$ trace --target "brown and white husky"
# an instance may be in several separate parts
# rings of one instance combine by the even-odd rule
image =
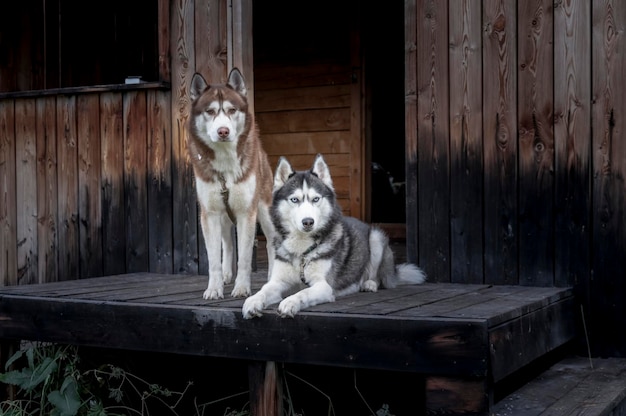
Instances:
[[[262,147],[254,117],[249,108],[244,77],[236,67],[230,73],[226,84],[208,84],[200,74],[196,73],[193,77],[190,88],[191,109],[190,114],[188,151],[194,170],[197,196],[200,208],[201,226],[206,246],[209,264],[209,276],[208,285],[203,295],[204,299],[223,299],[224,284],[230,283],[233,276],[232,265],[234,249],[231,226],[236,223],[237,249],[237,274],[231,296],[236,297],[248,297],[251,293],[252,256],[257,220],[268,242],[273,240],[274,230],[269,212],[272,199],[273,176],[266,154]],[[274,256],[272,244],[267,244],[269,268],[271,270]]]

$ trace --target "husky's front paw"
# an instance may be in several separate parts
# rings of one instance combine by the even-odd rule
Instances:
[[[284,317],[289,317],[293,318],[301,309],[300,301],[292,297],[287,298],[280,302],[278,309],[278,313],[281,317],[286,318]]]
[[[206,300],[211,300],[222,299],[224,298],[223,293],[223,288],[210,288],[210,287],[205,290],[203,297]]]
[[[265,307],[264,302],[260,297],[256,296],[252,296],[247,298],[243,304],[242,311],[244,319],[250,319],[254,317],[258,317],[262,316],[262,312]]]

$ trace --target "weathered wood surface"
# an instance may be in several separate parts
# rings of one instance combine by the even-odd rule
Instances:
[[[494,254],[484,258],[485,283],[518,284],[517,255],[517,157],[518,153],[516,120],[517,106],[517,97],[515,91],[517,83],[517,59],[514,41],[516,37],[515,26],[507,23],[515,21],[517,1],[513,0],[486,0],[483,9],[483,76],[485,80],[483,84],[483,149],[485,180],[484,185],[484,250]]]
[[[449,19],[450,31],[450,171],[450,256],[456,260],[450,263],[451,269],[451,283],[482,283],[484,274],[483,263],[472,261],[484,246],[483,237],[482,193],[480,191],[483,187],[483,137],[481,112],[476,111],[482,104],[482,92],[480,83],[475,81],[481,78],[482,66],[481,27],[481,3],[477,1],[463,2],[458,13],[451,14]]]
[[[416,206],[407,205],[407,215],[417,215],[419,259],[428,259],[427,273],[441,282],[451,282],[450,225],[450,150],[449,142],[450,132],[450,110],[449,55],[448,21],[449,3],[440,1],[429,0],[417,2],[416,16],[406,18],[417,18],[417,47],[419,58],[416,75],[417,81],[417,148],[417,186],[419,195],[428,195],[428,198],[418,197]]]
[[[595,64],[592,79],[592,120],[593,132],[591,145],[593,170],[591,196],[592,210],[591,229],[595,231],[589,240],[593,248],[587,293],[591,294],[590,307],[599,324],[591,329],[591,335],[601,345],[618,345],[622,347],[619,356],[626,356],[626,331],[605,331],[600,328],[623,328],[626,315],[626,302],[624,298],[626,283],[622,272],[626,267],[626,195],[624,179],[626,175],[626,142],[623,138],[626,130],[626,102],[622,91],[626,81],[626,54],[624,50],[626,43],[619,41],[617,34],[626,31],[626,2],[613,1],[609,3],[593,2],[592,12],[594,16],[592,31],[592,60]]]
[[[527,353],[535,358],[569,341],[574,333],[573,318],[562,312],[563,307],[574,307],[571,289],[453,284],[430,284],[403,287],[371,293],[359,293],[341,298],[337,302],[311,307],[293,319],[284,319],[275,314],[275,304],[260,319],[244,320],[241,314],[242,299],[203,300],[201,296],[207,282],[206,276],[139,273],[38,285],[14,286],[0,289],[0,338],[34,339],[127,349],[159,351],[211,356],[417,372],[431,374],[485,378],[493,368],[501,368],[497,372],[510,372],[527,363],[514,358],[521,344],[538,346],[529,349]],[[554,317],[529,332],[517,331],[530,321],[534,325],[546,316]],[[266,270],[254,274],[253,291],[257,291],[265,279]]]
[[[0,280],[3,285],[17,284],[17,234],[16,230],[17,216],[15,198],[16,200],[16,179],[15,174],[16,170],[15,145],[16,138],[15,125],[15,106],[13,101],[0,101],[0,185],[0,240],[0,274]]]
[[[602,416],[606,415],[619,416],[626,414],[626,361],[622,358],[599,358],[569,357],[556,364],[529,383],[498,402],[493,409],[492,416],[537,416],[542,415],[565,416]]]

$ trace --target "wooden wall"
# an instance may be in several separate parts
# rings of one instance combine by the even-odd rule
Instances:
[[[330,167],[339,202],[345,214],[363,218],[362,197],[363,136],[360,130],[360,74],[352,60],[358,61],[358,50],[351,35],[357,26],[358,5],[352,1],[334,2],[330,0],[321,0],[308,10],[305,19],[287,19],[277,26],[273,17],[278,13],[296,16],[302,8],[298,3],[280,4],[258,4],[254,11],[254,69],[256,117],[260,130],[264,147],[268,154],[271,166],[276,167],[279,156],[286,156],[296,170],[310,169],[316,153],[322,153]],[[332,30],[319,31],[320,21]]]
[[[121,92],[103,92],[0,100],[0,266],[1,285],[27,284],[148,270],[172,272],[173,233],[172,222],[172,197],[170,95],[168,91],[150,89]]]
[[[316,153],[323,153],[332,173],[333,184],[337,192],[338,200],[346,215],[350,215],[351,167],[354,163],[360,163],[360,155],[351,155],[351,101],[350,66],[310,65],[306,67],[291,67],[287,68],[265,67],[255,67],[257,120],[262,134],[263,145],[268,154],[272,169],[276,167],[280,156],[286,156],[295,169],[302,170],[311,168]],[[298,81],[307,79],[308,85]]]
[[[407,241],[409,258],[420,263],[435,282],[506,283],[525,285],[575,285],[583,304],[581,310],[588,322],[592,347],[626,354],[626,331],[600,328],[623,328],[626,320],[626,259],[626,216],[625,205],[626,147],[622,138],[626,124],[626,102],[623,91],[626,86],[626,3],[620,1],[472,0],[453,2],[410,0],[405,3],[406,34],[407,162],[409,197],[407,212]]]

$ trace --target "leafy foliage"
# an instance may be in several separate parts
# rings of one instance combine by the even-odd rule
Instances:
[[[154,403],[158,404],[159,414],[163,414],[163,409],[167,409],[172,415],[177,415],[176,407],[185,392],[172,392],[158,385],[149,383],[134,375],[126,373],[122,368],[108,365],[101,368],[82,371],[80,367],[80,360],[76,346],[61,346],[53,344],[34,344],[18,351],[7,361],[4,373],[0,373],[0,382],[17,387],[16,399],[0,402],[0,416],[29,416],[39,415],[62,416],[111,416],[132,414],[141,415],[150,415]]]
[[[77,346],[42,343],[33,343],[17,351],[6,363],[4,373],[0,373],[0,383],[16,386],[16,397],[0,403],[0,416],[105,416],[169,414],[175,416],[189,413],[189,409],[182,411],[181,404],[190,387],[194,383],[189,382],[182,392],[172,391],[157,384],[151,383],[117,366],[108,364],[95,368],[82,369]],[[249,393],[243,392],[202,404],[197,403],[195,398],[188,398],[187,402],[192,402],[196,416],[207,415],[208,408],[221,402]],[[290,372],[284,373],[302,382],[307,388],[323,397],[328,404],[327,412],[328,416],[335,416],[335,411],[330,396],[312,384]],[[285,416],[300,416],[304,414],[296,411],[289,389],[289,382],[286,377],[283,381],[286,391],[285,398]],[[388,405],[384,403],[381,408],[375,412],[368,406],[370,416],[393,416]],[[250,416],[247,409],[225,409],[222,416]],[[355,373],[354,388],[367,406],[367,403],[357,387]]]

